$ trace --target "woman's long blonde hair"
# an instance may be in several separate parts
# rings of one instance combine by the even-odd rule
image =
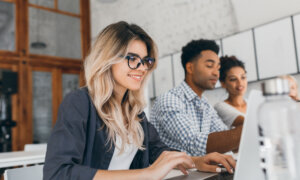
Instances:
[[[150,72],[148,72],[142,83],[141,88],[136,91],[129,90],[123,98],[122,104],[119,104],[114,94],[115,81],[114,81],[111,70],[112,65],[120,62],[120,60],[125,60],[119,57],[126,54],[129,44],[134,40],[140,40],[144,42],[147,48],[148,56],[153,57],[157,60],[157,48],[151,37],[141,28],[134,24],[130,24],[122,21],[117,23],[109,25],[100,33],[84,63],[85,78],[89,93],[99,115],[103,121],[108,131],[108,142],[116,144],[116,134],[122,139],[121,154],[124,150],[124,145],[129,142],[130,142],[129,135],[132,137],[132,141],[139,149],[143,150],[144,133],[140,122],[141,120],[138,116],[143,110],[145,106],[144,91],[143,91],[146,79]],[[149,71],[152,71],[156,66],[157,62],[155,62],[154,67]],[[127,126],[123,123],[127,121]]]

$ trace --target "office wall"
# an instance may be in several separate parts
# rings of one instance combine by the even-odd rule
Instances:
[[[236,19],[233,12],[232,5],[230,0],[158,0],[95,0],[91,0],[91,14],[92,36],[93,40],[96,38],[98,33],[106,26],[111,23],[123,20],[140,25],[142,27],[153,37],[159,48],[159,55],[163,56],[180,50],[182,46],[192,39],[207,38],[214,39],[219,38],[237,31]]]
[[[235,14],[235,15],[237,22],[239,31],[245,30],[253,27],[259,25],[284,17],[300,12],[300,4],[299,0],[231,0]]]
[[[143,0],[128,0],[124,1],[118,0],[111,0],[111,3],[104,3],[105,0],[91,0],[91,8],[92,36],[94,40],[99,32],[108,24],[122,20],[137,24],[143,27],[154,39],[157,43],[159,49],[160,61],[158,69],[162,69],[167,68],[159,66],[170,66],[174,67],[173,73],[170,69],[161,70],[164,74],[159,74],[154,77],[154,81],[159,82],[164,81],[168,83],[159,83],[154,88],[152,79],[149,83],[149,87],[147,90],[147,96],[159,95],[163,90],[169,89],[180,83],[183,78],[182,70],[178,61],[180,57],[180,52],[181,47],[191,40],[200,38],[217,39],[223,38],[242,31],[300,12],[300,5],[299,0],[289,0],[285,1],[279,0],[225,0],[221,1],[217,0],[164,0],[166,1],[154,0],[149,1]],[[225,99],[227,96],[225,91],[219,88],[204,93],[212,104]],[[248,92],[252,89],[260,89],[260,82],[253,82],[249,84]],[[171,59],[165,57],[171,54],[174,54]],[[299,82],[300,85],[300,75],[295,75]],[[251,74],[251,79],[258,78]],[[172,80],[172,74],[176,79]]]

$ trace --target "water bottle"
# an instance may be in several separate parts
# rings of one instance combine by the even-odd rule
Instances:
[[[295,138],[293,134],[292,122],[296,119],[299,112],[299,106],[288,96],[289,92],[289,86],[287,80],[280,78],[274,78],[276,79],[271,79],[264,82],[262,87],[265,100],[259,107],[258,116],[259,139],[260,147],[261,166],[266,180],[292,180],[297,179],[297,170],[299,171],[296,166],[296,157],[297,151],[295,145]]]

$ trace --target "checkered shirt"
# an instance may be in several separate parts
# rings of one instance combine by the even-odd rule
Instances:
[[[208,102],[206,98],[202,96],[201,98],[193,91],[184,80],[180,85],[174,88],[162,95],[158,97],[152,108],[150,116],[150,121],[155,127],[159,134],[162,141],[170,147],[187,153],[188,154],[194,156],[202,156],[206,154],[206,146],[208,135],[213,132],[223,131],[228,129],[212,106]]]

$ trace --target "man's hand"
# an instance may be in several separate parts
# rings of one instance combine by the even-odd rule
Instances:
[[[232,156],[228,155],[226,155],[214,152],[206,155],[202,157],[192,157],[197,169],[200,171],[209,172],[221,172],[221,168],[217,165],[219,164],[223,165],[229,173],[233,173],[233,169],[235,168],[236,164],[236,163]]]

